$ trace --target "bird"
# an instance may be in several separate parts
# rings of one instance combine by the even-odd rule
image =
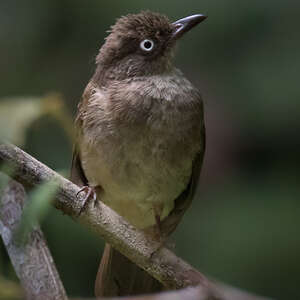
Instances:
[[[161,237],[168,237],[175,229],[192,200],[197,186],[205,149],[205,132],[203,102],[199,91],[174,64],[173,60],[175,47],[179,39],[207,17],[201,14],[192,15],[171,23],[167,16],[152,11],[143,11],[139,13],[126,15],[119,18],[111,28],[96,58],[96,68],[94,74],[88,83],[79,102],[75,122],[76,134],[71,171],[71,180],[83,188],[79,191],[86,193],[86,200],[93,198],[106,204],[137,229]],[[165,289],[161,284],[106,243],[96,280],[95,287],[96,296],[117,296],[143,294]]]

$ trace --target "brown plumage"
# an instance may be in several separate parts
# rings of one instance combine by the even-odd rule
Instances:
[[[76,126],[78,135],[73,157],[72,172],[72,180],[79,185],[90,186],[96,191],[97,199],[104,202],[136,227],[148,233],[158,232],[162,236],[168,236],[176,227],[192,199],[199,175],[205,147],[205,137],[202,100],[198,91],[172,64],[172,53],[178,38],[205,18],[201,15],[196,15],[171,23],[165,16],[150,12],[142,12],[121,17],[112,28],[96,59],[97,68],[94,75],[86,88],[78,108]],[[107,245],[101,263],[96,282],[96,296],[116,296],[151,292],[163,289],[160,284],[120,254]]]

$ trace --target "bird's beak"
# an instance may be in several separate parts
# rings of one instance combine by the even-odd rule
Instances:
[[[197,25],[201,22],[205,20],[208,17],[201,14],[197,14],[195,15],[189,16],[185,18],[181,19],[178,20],[172,23],[173,24],[175,28],[172,38],[173,39],[175,40],[179,38],[184,34]]]

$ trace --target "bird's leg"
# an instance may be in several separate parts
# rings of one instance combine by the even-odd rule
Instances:
[[[161,236],[161,224],[160,215],[155,214],[156,226],[157,231],[156,234],[158,238],[159,240]]]
[[[156,239],[161,242],[163,241],[163,238],[161,228],[161,217],[163,209],[163,205],[161,204],[156,204],[154,205],[153,206],[154,214],[156,225],[156,229],[154,234]]]
[[[95,206],[97,197],[96,192],[96,187],[88,186],[84,186],[77,192],[76,196],[78,197],[79,194],[83,192],[85,192],[85,196],[83,200],[83,204],[79,211],[78,216],[80,216],[83,211],[86,210],[87,207],[91,200],[93,200],[94,204],[94,208]]]

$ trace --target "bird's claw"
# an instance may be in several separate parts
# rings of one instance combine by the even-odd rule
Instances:
[[[87,207],[91,200],[93,200],[94,206],[95,208],[96,202],[97,197],[96,192],[94,187],[87,186],[83,186],[77,193],[76,196],[78,197],[79,194],[83,192],[85,192],[86,193],[84,198],[83,200],[83,204],[79,211],[78,216],[80,216],[82,212],[86,210]]]

